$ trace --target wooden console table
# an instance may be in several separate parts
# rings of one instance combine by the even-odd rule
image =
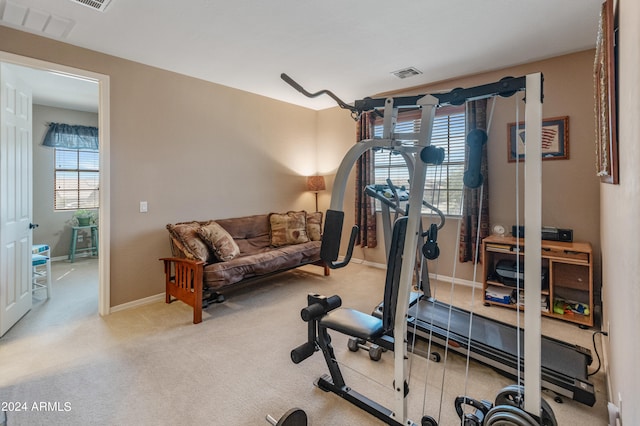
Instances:
[[[542,315],[591,327],[593,326],[593,254],[591,244],[582,242],[561,242],[542,240],[542,268],[546,270],[546,278],[542,281],[541,300],[541,311]],[[521,293],[519,296],[514,286],[507,283],[496,271],[496,266],[501,260],[515,262],[518,255],[523,266],[526,246],[525,240],[512,237],[489,236],[482,241],[483,277],[483,293],[487,304],[515,308],[519,300],[521,309],[523,305],[524,281],[520,281]]]

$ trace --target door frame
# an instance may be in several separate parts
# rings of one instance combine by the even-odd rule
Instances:
[[[99,146],[100,186],[99,199],[100,203],[99,210],[100,225],[99,230],[99,257],[98,261],[99,277],[98,311],[101,316],[110,315],[110,302],[110,167],[110,84],[108,75],[93,72],[37,59],[0,51],[0,62],[4,62],[45,71],[52,71],[58,73],[67,74],[71,77],[79,77],[94,81],[98,83],[99,96],[98,115],[99,138],[100,142]]]

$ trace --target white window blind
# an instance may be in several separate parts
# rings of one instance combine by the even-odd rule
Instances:
[[[61,210],[90,209],[99,207],[99,151],[64,149],[56,148],[54,157],[54,210]]]
[[[447,216],[459,216],[461,212],[465,151],[465,114],[463,108],[441,108],[438,112],[434,122],[431,145],[442,148],[446,151],[443,166],[428,166],[424,190],[424,200],[437,207]],[[404,186],[410,190],[408,169],[402,156],[389,150],[379,150],[374,155],[376,184],[385,184],[389,177],[396,186]],[[414,113],[404,114],[399,114],[395,133],[411,133],[418,132],[420,128],[420,116]],[[382,137],[382,120],[374,125],[374,137]],[[423,208],[424,213],[431,213],[429,209]],[[402,143],[413,144],[414,140]]]

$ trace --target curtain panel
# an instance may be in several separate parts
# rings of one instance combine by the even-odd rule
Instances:
[[[355,223],[359,228],[359,233],[356,243],[363,247],[375,248],[377,245],[376,224],[375,201],[364,193],[365,186],[374,182],[374,166],[373,151],[367,150],[358,160],[356,164],[355,193]],[[356,127],[357,137],[356,143],[362,140],[373,138],[373,133],[374,119],[372,113],[363,113],[357,123]]]
[[[60,123],[50,123],[49,128],[44,138],[43,145],[48,147],[72,149],[85,150],[99,150],[98,135],[98,128],[88,126],[72,125]]]
[[[480,261],[481,254],[476,244],[480,244],[483,239],[490,235],[489,196],[487,149],[488,144],[484,144],[482,151],[481,172],[483,179],[483,185],[477,189],[463,188],[464,193],[460,232],[459,261],[464,262],[471,261],[475,263]],[[487,100],[483,99],[467,103],[466,118],[467,133],[474,129],[487,129]],[[478,222],[479,215],[480,219],[479,239],[477,242]],[[466,148],[465,164],[468,160],[468,151]]]

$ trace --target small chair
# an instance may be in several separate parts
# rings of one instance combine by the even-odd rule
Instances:
[[[38,245],[34,245],[32,249],[32,266],[33,270],[32,285],[32,292],[34,293],[42,288],[46,289],[47,300],[51,295],[51,272],[50,251],[50,247],[45,244],[40,244]]]
[[[71,242],[68,257],[69,260],[72,264],[74,262],[76,253],[81,252],[90,251],[92,256],[98,256],[98,226],[94,224],[93,225],[89,225],[73,226],[72,231]],[[80,230],[86,229],[90,229],[91,235],[91,246],[85,248],[77,249],[76,246],[77,246],[78,232]]]

